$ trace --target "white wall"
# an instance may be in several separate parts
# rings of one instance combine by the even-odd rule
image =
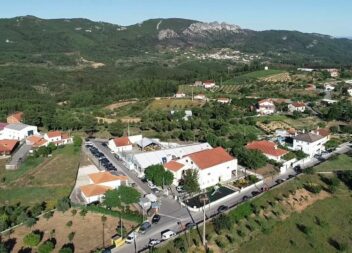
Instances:
[[[310,157],[312,157],[316,154],[319,154],[326,149],[324,145],[326,142],[328,138],[326,137],[312,143],[305,142],[294,139],[293,142],[293,149],[296,150],[301,150]]]
[[[115,144],[114,139],[110,139],[108,143],[108,147],[115,153],[117,153],[127,151],[131,151],[132,149],[132,145],[130,145],[118,147]]]
[[[29,136],[28,133],[29,131],[33,131],[33,135],[37,135],[38,134],[37,127],[35,126],[27,126],[27,127],[21,130],[15,130],[4,127],[3,133],[1,137],[3,139],[9,139],[16,140],[20,141],[25,139],[25,138]]]

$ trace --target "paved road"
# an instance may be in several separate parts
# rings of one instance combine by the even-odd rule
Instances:
[[[13,155],[10,162],[8,164],[11,166],[17,167],[18,166],[24,161],[32,147],[32,145],[24,144],[20,146],[20,147]]]
[[[141,252],[146,249],[147,246],[150,239],[161,239],[161,232],[167,229],[170,229],[176,232],[179,232],[183,230],[183,226],[189,222],[194,222],[201,225],[203,217],[203,212],[190,212],[186,207],[182,207],[178,202],[173,199],[167,198],[162,198],[161,201],[160,214],[162,217],[158,224],[152,225],[151,229],[147,231],[145,235],[139,235],[134,244],[126,244],[119,248],[112,249],[112,252],[126,253],[137,252]],[[243,202],[243,197],[246,196],[251,197],[253,191],[256,191],[264,186],[263,183],[257,183],[240,192],[240,193],[234,196],[230,199],[221,201],[206,208],[205,212],[207,219],[218,214],[218,209],[220,205],[226,205],[234,209],[238,204]],[[94,141],[94,144],[98,147],[100,151],[104,153],[118,169],[122,171],[127,175],[142,189],[146,192],[150,192],[150,190],[146,184],[140,181],[140,180],[134,173],[130,171],[120,162],[114,157],[106,147],[102,146],[100,141]],[[334,154],[340,154],[345,153],[351,150],[348,143],[344,143],[332,153],[324,155],[320,160],[313,158],[309,161],[303,164],[302,168],[312,167],[320,163],[325,159],[327,159]],[[266,182],[266,187],[271,188],[277,186],[276,179],[282,179],[287,180],[290,175],[296,175],[293,169],[289,169],[284,173],[276,176],[270,181]]]

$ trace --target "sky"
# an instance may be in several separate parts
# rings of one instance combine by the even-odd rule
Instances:
[[[259,30],[277,29],[294,30],[305,32],[313,32],[338,36],[352,36],[352,0],[1,0],[0,18],[9,18],[17,16],[32,15],[42,18],[87,18],[96,21],[104,21],[121,25],[128,25],[138,23],[151,18],[169,18],[174,17],[192,19],[207,22],[216,21],[236,24],[244,28]]]

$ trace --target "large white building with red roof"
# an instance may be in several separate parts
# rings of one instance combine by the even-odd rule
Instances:
[[[195,153],[192,153],[184,157],[177,160],[172,160],[164,164],[164,168],[172,172],[174,176],[174,180],[173,184],[178,185],[183,176],[185,171],[191,169],[198,170],[199,174],[198,182],[199,181],[200,189],[204,189],[213,186],[217,184],[231,179],[233,172],[237,173],[237,159],[233,157],[229,154],[221,147],[216,148],[203,150]]]
[[[274,161],[280,162],[282,161],[282,157],[288,153],[288,151],[280,148],[278,148],[277,144],[273,142],[264,140],[260,140],[262,141],[255,141],[251,142],[246,145],[246,148],[250,150],[256,150],[260,152],[266,156],[269,159],[276,160]]]
[[[44,139],[48,141],[49,143],[53,143],[58,146],[60,145],[64,145],[73,143],[73,141],[72,137],[69,136],[69,134],[61,131],[50,131],[44,135]]]
[[[127,137],[120,137],[109,140],[108,145],[108,146],[111,150],[114,153],[118,153],[126,151],[131,151],[133,148],[132,144],[133,144],[129,137],[125,136]]]
[[[258,113],[262,115],[267,115],[272,114],[276,112],[276,107],[273,100],[271,99],[264,99],[259,101],[258,100],[257,111],[256,109],[257,113]]]

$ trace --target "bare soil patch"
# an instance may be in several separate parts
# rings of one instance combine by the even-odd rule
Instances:
[[[101,220],[102,214],[89,213],[84,217],[80,216],[78,213],[73,217],[70,210],[64,213],[55,212],[54,216],[48,220],[44,218],[40,218],[36,225],[31,230],[38,230],[44,233],[42,242],[50,238],[50,233],[55,229],[53,237],[56,239],[57,243],[54,252],[58,252],[63,245],[69,242],[68,235],[72,232],[76,232],[72,242],[75,247],[75,253],[86,253],[103,246],[103,225]],[[111,245],[111,237],[116,234],[116,228],[119,223],[119,219],[114,217],[107,216],[107,219],[104,227],[105,237],[105,246]],[[18,252],[23,247],[24,249],[23,240],[24,236],[32,231],[24,225],[15,229],[10,237],[16,239],[16,243],[12,252]],[[123,221],[123,224],[129,232],[134,224],[129,221]],[[66,225],[70,221],[72,221],[72,226],[70,227]]]
[[[306,209],[308,207],[314,204],[317,200],[322,200],[331,196],[330,194],[325,191],[321,191],[319,194],[315,194],[311,193],[304,189],[300,189],[295,192],[295,194],[291,194],[287,199],[283,200],[283,205],[287,208],[292,210],[293,211],[300,213]]]
[[[112,110],[125,106],[131,104],[133,104],[139,101],[135,100],[131,100],[129,101],[122,101],[111,104],[104,107],[105,109]]]

